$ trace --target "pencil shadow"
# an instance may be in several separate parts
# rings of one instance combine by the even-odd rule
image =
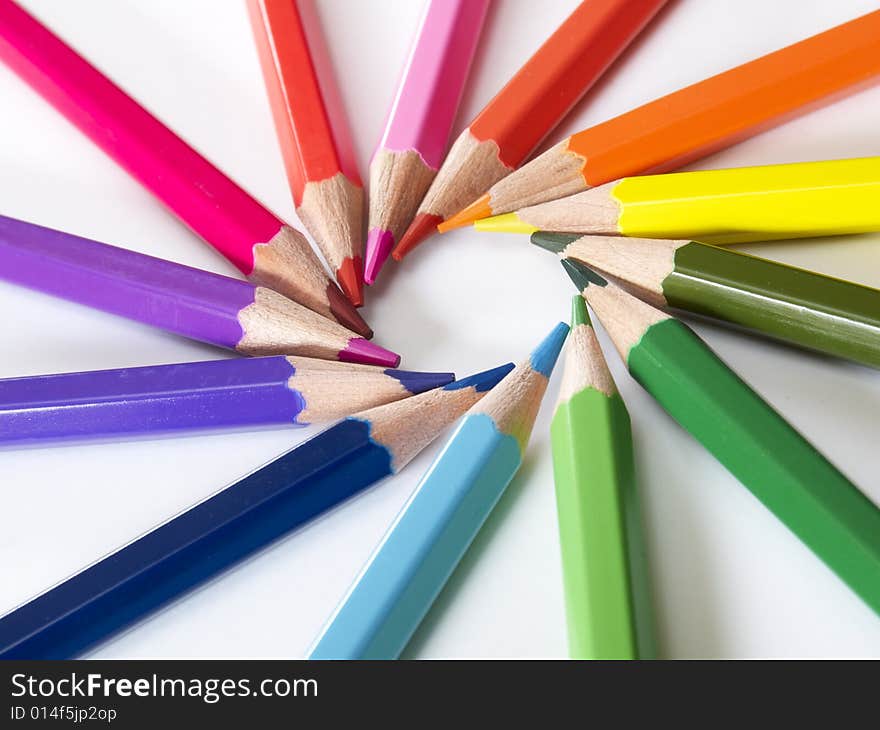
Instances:
[[[402,654],[401,659],[413,659],[421,655],[428,638],[445,611],[457,600],[460,592],[468,581],[473,571],[515,504],[524,488],[531,480],[535,468],[533,459],[527,457],[520,469],[485,522],[439,595],[418,628]]]
[[[729,642],[718,619],[722,601],[714,587],[717,573],[710,558],[711,552],[702,548],[712,543],[712,529],[690,504],[687,491],[682,483],[691,473],[681,459],[660,458],[648,448],[640,448],[638,444],[651,437],[651,431],[640,432],[638,421],[633,419],[633,435],[645,550],[648,564],[657,658],[715,658],[729,654]],[[649,473],[652,484],[659,485],[656,492],[647,491],[639,475]],[[670,430],[681,428],[670,416],[662,414]],[[679,485],[674,488],[666,488],[670,484]]]

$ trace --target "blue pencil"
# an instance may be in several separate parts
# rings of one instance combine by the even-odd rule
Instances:
[[[0,659],[60,659],[74,657],[338,504],[404,467],[409,461],[514,368],[510,363],[407,399],[364,411],[340,422],[80,572],[0,618]]]
[[[18,446],[97,439],[124,438],[228,428],[241,429],[275,425],[299,426],[329,421],[445,385],[455,379],[452,373],[423,373],[300,357],[270,356],[0,379],[0,446]]]
[[[393,659],[398,657],[517,471],[554,364],[568,332],[568,326],[560,323],[522,365],[518,366],[491,394],[467,413],[402,510],[314,645],[310,659]]]

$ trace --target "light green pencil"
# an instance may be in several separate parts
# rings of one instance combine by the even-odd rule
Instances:
[[[581,295],[573,298],[573,312],[559,401],[551,425],[552,443],[570,656],[576,659],[648,659],[654,657],[653,623],[647,567],[642,539],[639,500],[635,483],[630,418],[605,362]]]

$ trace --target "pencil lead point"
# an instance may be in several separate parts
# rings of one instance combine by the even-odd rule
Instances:
[[[454,390],[472,387],[478,392],[484,392],[491,389],[516,367],[512,363],[505,364],[455,381],[444,386],[444,390]]]
[[[577,294],[572,297],[572,305],[571,328],[573,329],[579,325],[583,325],[592,326],[591,320],[588,313],[585,301],[581,295]]]
[[[343,292],[352,304],[356,307],[360,307],[364,304],[363,293],[363,267],[361,258],[359,257],[346,257],[339,268],[336,272],[336,279]]]
[[[473,224],[474,229],[478,231],[526,234],[531,234],[538,230],[536,227],[521,220],[516,213],[509,213],[476,220]]]
[[[397,379],[404,388],[413,394],[417,394],[450,384],[456,379],[454,373],[441,373],[410,371],[393,369],[387,369],[385,374]]]
[[[569,326],[561,321],[554,328],[533,351],[530,356],[531,368],[549,378],[551,374],[565,340],[569,332]]]
[[[348,298],[343,294],[341,289],[336,284],[331,282],[328,286],[326,291],[332,315],[341,325],[367,339],[373,338],[373,331],[361,316]]]
[[[538,231],[531,234],[530,241],[532,244],[549,251],[557,254],[561,254],[569,244],[581,237],[580,235],[574,234],[557,233],[542,231]]]
[[[443,233],[456,228],[470,224],[479,219],[487,218],[493,215],[490,203],[490,197],[487,193],[459,212],[445,220],[437,226],[438,230]]]
[[[371,229],[368,234],[365,246],[365,261],[364,280],[369,285],[374,284],[379,273],[386,261],[394,245],[394,238],[390,231],[382,229]]]
[[[339,359],[342,361],[396,368],[399,364],[401,359],[399,355],[366,340],[361,338],[351,338],[344,350],[339,353]]]
[[[440,216],[424,213],[419,213],[417,215],[393,250],[391,255],[397,261],[399,261],[412,250],[417,247],[420,243],[436,231],[437,224],[443,220]]]
[[[602,277],[594,271],[578,261],[570,259],[564,259],[560,262],[579,291],[584,291],[591,285],[602,286],[606,286],[608,282]]]

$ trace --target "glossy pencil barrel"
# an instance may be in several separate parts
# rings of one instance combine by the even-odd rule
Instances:
[[[202,583],[334,505],[392,473],[389,452],[369,439],[369,424],[352,418],[317,436],[96,563],[0,619],[0,658],[54,659],[72,657],[170,601],[180,593]]]
[[[695,437],[770,510],[872,608],[880,614],[880,510],[688,329],[675,319],[667,319],[649,327],[638,344],[630,350],[627,362],[630,372],[679,423]]]
[[[481,414],[465,417],[389,531],[355,589],[310,654],[310,659],[393,659],[399,656],[521,464],[521,452],[516,439],[499,431],[491,418]]]
[[[198,362],[5,379],[0,380],[0,445],[16,446],[99,439],[111,439],[191,433],[219,429],[244,429],[273,426],[301,426],[334,419],[447,384],[454,379],[452,373],[418,373],[300,358],[278,356]]]

